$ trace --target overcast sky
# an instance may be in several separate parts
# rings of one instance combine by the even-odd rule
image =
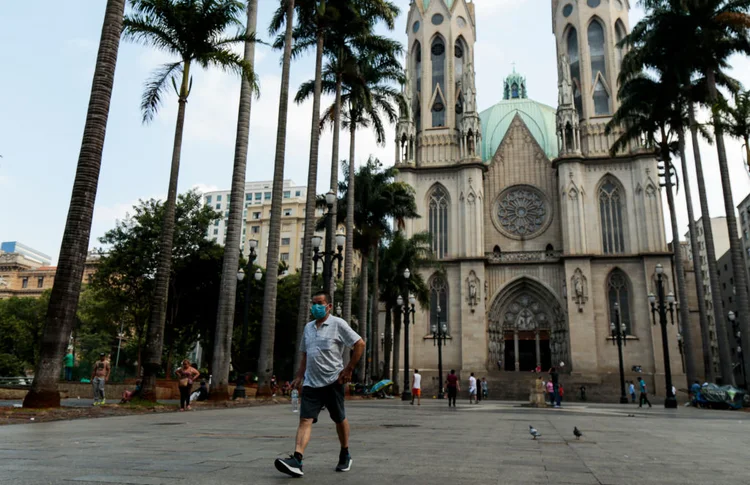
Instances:
[[[105,4],[105,0],[67,0],[63,9],[57,0],[3,2],[0,20],[0,137],[0,191],[3,203],[0,212],[0,241],[17,240],[57,258],[81,140]],[[151,70],[167,59],[162,54],[135,44],[121,43],[90,246],[97,246],[97,239],[141,199],[162,196],[166,193],[176,111],[176,98],[169,97],[154,123],[144,127],[139,109],[142,87]],[[557,99],[555,48],[548,0],[476,0],[477,26],[476,65],[479,109],[486,109],[502,98],[502,82],[516,62],[517,70],[527,77],[529,97],[554,107]],[[188,103],[179,190],[230,188],[240,81],[226,73],[194,71],[194,86]],[[247,180],[270,180],[272,176],[280,77],[279,54],[261,45],[257,50],[256,67],[261,87],[260,99],[253,103]],[[311,103],[296,105],[290,103],[285,177],[305,185],[309,146]],[[739,142],[728,143],[735,203],[739,203],[750,190],[750,178],[744,168]],[[724,209],[713,147],[704,147],[712,215],[723,215]],[[390,139],[386,147],[378,147],[369,132],[358,134],[357,164],[374,154],[385,164],[392,165],[394,148]],[[324,191],[330,176],[331,132],[321,137],[318,191]],[[313,75],[314,59],[309,55],[293,64],[291,74],[292,91]],[[264,37],[276,0],[259,0],[259,29]],[[409,0],[395,0],[403,10],[396,29],[391,35],[404,43]],[[734,75],[746,84],[750,75],[750,62],[736,58]],[[683,234],[688,221],[681,192],[680,226]],[[348,137],[342,136],[341,157],[348,155]],[[636,7],[631,12],[631,26],[643,15]]]

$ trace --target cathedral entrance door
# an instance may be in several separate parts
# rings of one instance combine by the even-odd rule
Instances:
[[[538,364],[546,372],[551,366],[551,359],[549,331],[538,331],[539,339],[537,339],[537,332],[533,331],[517,331],[518,339],[518,360],[515,356],[516,346],[514,332],[505,332],[505,357],[503,366],[505,371],[514,371],[516,361],[519,365],[519,371],[523,372],[534,371]]]

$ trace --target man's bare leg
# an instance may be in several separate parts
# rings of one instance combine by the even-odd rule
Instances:
[[[341,423],[336,423],[336,428],[340,443],[341,449],[348,449],[349,441],[350,428],[349,424],[348,419],[344,419]]]
[[[295,452],[304,455],[304,451],[310,440],[313,421],[313,419],[300,419],[300,420],[296,436],[296,441]],[[348,425],[347,427],[347,438],[348,436]]]

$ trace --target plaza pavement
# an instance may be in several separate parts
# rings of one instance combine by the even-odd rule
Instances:
[[[750,413],[682,408],[677,410],[643,409],[628,405],[570,405],[560,410],[523,408],[519,404],[488,401],[473,406],[463,402],[456,410],[448,409],[445,401],[425,400],[420,407],[394,401],[349,402],[347,408],[352,427],[351,450],[354,462],[350,473],[335,473],[338,445],[334,427],[326,414],[313,429],[313,438],[305,456],[305,477],[297,481],[275,471],[272,460],[292,452],[297,418],[288,405],[69,421],[0,427],[0,483],[4,485],[63,485],[120,484],[144,485],[241,484],[265,485],[300,484],[554,484],[750,484]],[[529,423],[535,426],[543,436],[534,442],[528,434]],[[585,434],[579,442],[572,437],[574,425]]]

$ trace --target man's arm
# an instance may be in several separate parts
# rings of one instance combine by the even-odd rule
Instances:
[[[306,352],[302,352],[302,356],[300,361],[300,365],[296,376],[292,383],[291,387],[297,389],[301,389],[302,384],[304,381],[304,377],[306,370]]]
[[[352,374],[354,369],[361,358],[365,350],[365,341],[361,338],[353,345],[353,354],[348,365],[340,374],[338,382],[341,384],[347,383],[351,381]]]
[[[110,367],[109,362],[106,363],[106,368],[105,381],[108,381],[110,376],[110,372],[111,368]]]

